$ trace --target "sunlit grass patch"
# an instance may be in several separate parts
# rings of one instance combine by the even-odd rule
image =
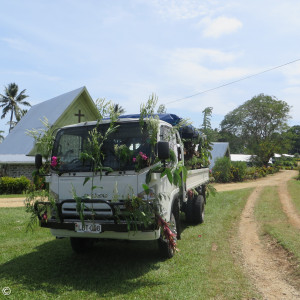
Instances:
[[[296,208],[299,215],[300,215],[300,180],[290,180],[288,183],[288,189],[290,194],[292,198],[293,203],[295,207]]]

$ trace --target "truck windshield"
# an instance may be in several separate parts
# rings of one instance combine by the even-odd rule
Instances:
[[[110,168],[115,171],[118,170],[134,170],[136,166],[135,157],[141,152],[148,157],[151,157],[151,148],[149,135],[147,129],[141,132],[141,128],[138,122],[133,123],[117,123],[118,127],[114,132],[110,134],[103,144],[101,151],[102,155],[101,164],[103,167]],[[92,171],[93,168],[91,160],[83,160],[81,153],[88,153],[90,148],[88,142],[91,132],[96,126],[82,126],[80,127],[72,127],[63,129],[59,131],[56,137],[53,150],[52,155],[59,158],[59,172],[79,172]],[[101,132],[102,136],[107,130],[110,124],[102,124],[97,127],[97,130]]]

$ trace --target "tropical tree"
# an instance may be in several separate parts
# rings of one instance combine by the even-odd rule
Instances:
[[[4,95],[0,94],[0,107],[2,107],[2,114],[1,119],[5,118],[7,114],[10,114],[9,129],[9,133],[13,127],[14,121],[13,122],[14,115],[16,118],[20,117],[22,109],[21,109],[19,105],[31,106],[29,102],[23,100],[29,96],[25,95],[26,89],[22,90],[18,95],[18,89],[19,91],[18,85],[14,83],[10,83],[7,87],[5,87]]]
[[[258,164],[267,165],[269,160],[276,152],[281,153],[286,150],[287,146],[291,146],[288,142],[286,133],[288,129],[287,121],[289,117],[290,106],[285,101],[279,100],[275,97],[262,94],[259,94],[246,102],[231,112],[227,114],[221,124],[221,132],[233,135],[241,139],[247,152],[256,155]]]
[[[118,104],[113,104],[113,108],[114,112],[115,113],[119,115],[121,115],[125,113],[125,109],[121,106]]]
[[[289,130],[290,135],[291,133],[291,141],[292,145],[290,150],[289,153],[293,154],[300,153],[300,125],[294,125],[296,126],[292,126]]]
[[[0,144],[4,139],[4,134],[3,136],[4,132],[5,131],[0,130]]]
[[[157,110],[157,113],[160,114],[165,114],[167,110],[164,104],[160,104]]]

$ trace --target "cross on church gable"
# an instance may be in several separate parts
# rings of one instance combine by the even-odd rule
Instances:
[[[84,117],[86,115],[82,114],[81,115],[81,110],[79,109],[78,113],[74,115],[77,116],[78,116],[78,123],[82,122],[81,121],[81,117]]]

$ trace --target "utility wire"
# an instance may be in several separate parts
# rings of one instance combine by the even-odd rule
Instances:
[[[164,104],[168,104],[180,101],[197,96],[211,91],[219,89],[226,86],[231,85],[238,82],[254,77],[262,74],[285,66],[296,62],[300,61],[300,59],[296,59],[287,63],[271,68],[255,74],[250,75],[245,77],[228,83],[218,86],[217,87],[202,91],[189,96],[188,96],[175,100],[166,103]]]

